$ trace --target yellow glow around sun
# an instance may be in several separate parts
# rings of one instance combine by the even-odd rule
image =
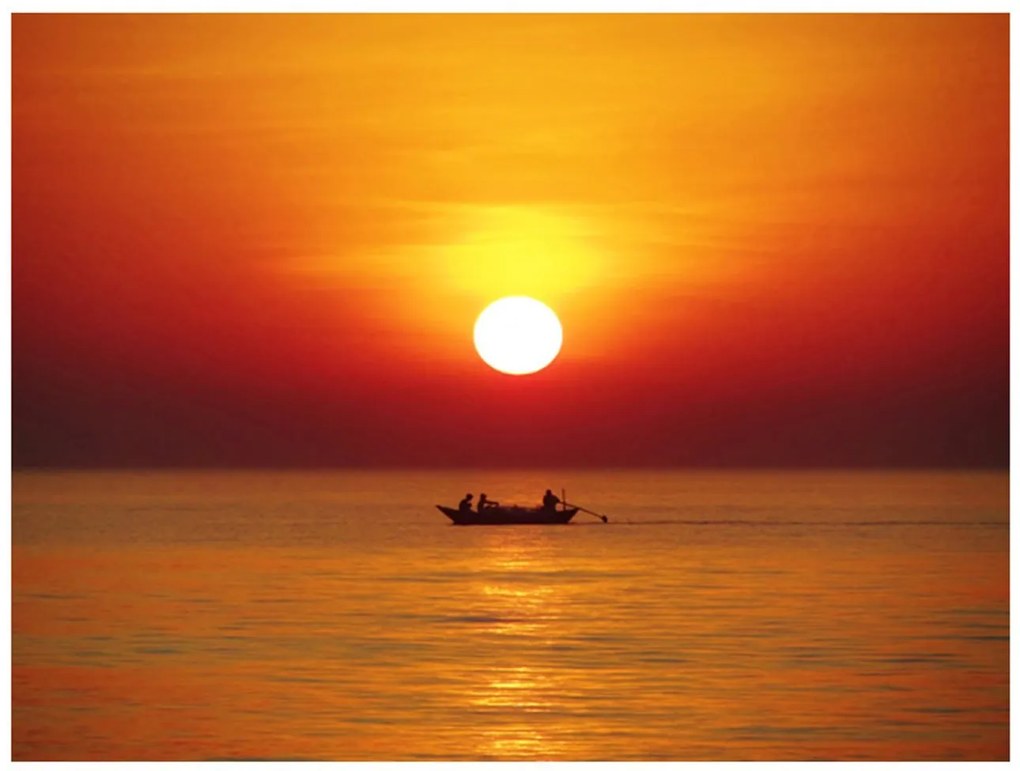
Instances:
[[[534,373],[548,366],[557,356],[561,348],[563,336],[561,324],[555,314],[549,307],[535,299],[523,296],[503,297],[492,303],[479,315],[474,328],[474,342],[480,357],[491,367],[506,374],[523,375]]]
[[[524,206],[472,206],[451,213],[457,235],[441,246],[440,264],[445,266],[446,276],[452,285],[471,294],[484,293],[487,287],[498,286],[509,295],[523,295],[559,298],[567,292],[576,292],[596,284],[605,271],[605,260],[593,242],[598,233],[597,224],[560,211]]]

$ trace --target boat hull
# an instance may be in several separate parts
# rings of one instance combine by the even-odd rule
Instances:
[[[576,508],[559,509],[551,511],[539,508],[509,507],[488,508],[482,514],[474,510],[462,512],[455,508],[438,505],[436,507],[457,525],[536,525],[567,524],[577,512]]]

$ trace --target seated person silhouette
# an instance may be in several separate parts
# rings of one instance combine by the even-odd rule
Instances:
[[[471,511],[472,504],[471,500],[474,494],[468,493],[466,495],[459,504],[458,508],[461,513],[467,513]]]
[[[483,512],[486,508],[491,508],[498,507],[499,503],[496,501],[491,501],[487,499],[487,495],[483,491],[480,495],[477,506],[477,509],[479,513]]]
[[[551,490],[547,489],[543,498],[542,502],[544,510],[551,511],[555,510],[556,505],[560,503],[560,499],[553,494]]]

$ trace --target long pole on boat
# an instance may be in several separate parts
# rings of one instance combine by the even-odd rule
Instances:
[[[574,504],[568,504],[581,511],[587,513],[601,519],[603,523],[608,523],[608,517],[604,515]],[[562,502],[565,508],[568,506],[565,494],[565,489],[560,488],[563,498]]]

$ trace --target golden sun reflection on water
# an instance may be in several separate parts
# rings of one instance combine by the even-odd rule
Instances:
[[[543,733],[530,725],[506,725],[494,730],[486,730],[481,733],[478,749],[480,754],[487,757],[528,759],[537,760],[548,757],[554,746]]]
[[[493,633],[501,635],[537,635],[547,628],[551,622],[559,616],[555,607],[549,601],[552,590],[547,587],[518,588],[503,586],[492,586],[486,585],[481,589],[486,598],[495,598],[496,617],[501,619],[491,627]]]
[[[475,752],[481,758],[533,760],[570,756],[572,739],[558,728],[560,720],[553,720],[577,694],[569,681],[579,673],[568,668],[551,666],[546,659],[549,648],[557,646],[570,621],[564,605],[571,591],[534,577],[556,573],[558,566],[548,532],[536,528],[502,533],[488,542],[486,552],[476,555],[478,571],[487,578],[474,585],[476,600],[492,623],[487,625],[482,637],[485,667],[477,672],[475,684],[464,691],[467,710],[478,717]]]
[[[549,679],[542,676],[534,670],[525,666],[508,668],[491,679],[478,691],[478,696],[471,701],[475,707],[510,707],[533,711],[539,711],[551,703],[544,692],[549,689]]]
[[[480,757],[525,759],[538,760],[562,755],[565,748],[563,737],[553,737],[548,715],[556,711],[557,705],[556,695],[564,683],[548,672],[529,666],[509,666],[503,669],[495,668],[484,682],[468,694],[473,712],[490,713],[496,720],[480,723],[475,750]]]

